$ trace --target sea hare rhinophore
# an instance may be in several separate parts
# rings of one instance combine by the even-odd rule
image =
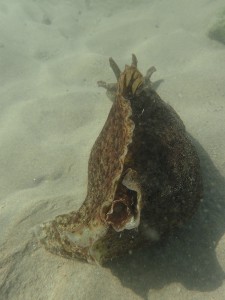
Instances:
[[[86,198],[79,210],[58,216],[54,220],[42,225],[42,234],[40,238],[46,249],[53,253],[72,258],[80,258],[92,262],[101,263],[122,254],[128,253],[131,249],[155,242],[174,228],[182,224],[193,215],[197,208],[201,198],[202,190],[199,159],[181,120],[172,107],[162,101],[151,85],[150,78],[155,69],[154,67],[150,68],[144,77],[137,68],[137,59],[133,54],[131,67],[126,65],[123,73],[111,57],[110,64],[117,79],[117,84],[108,84],[100,80],[98,84],[106,89],[113,103],[105,124],[92,149],[90,155],[88,169],[88,185]]]

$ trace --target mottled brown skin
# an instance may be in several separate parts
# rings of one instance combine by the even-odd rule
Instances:
[[[155,91],[151,89],[143,92],[138,96],[130,100],[133,113],[132,118],[135,124],[139,124],[135,128],[133,138],[133,142],[129,147],[133,158],[126,166],[136,170],[140,177],[140,182],[144,196],[143,203],[142,217],[144,222],[161,234],[175,226],[183,223],[193,214],[197,207],[201,196],[201,180],[199,162],[196,152],[186,132],[182,122],[178,116],[171,107],[162,101]]]
[[[79,211],[56,217],[54,221],[44,224],[41,241],[49,251],[68,257],[77,257],[92,262],[100,263],[147,243],[152,244],[175,227],[181,225],[193,215],[197,208],[202,194],[202,189],[199,160],[196,152],[181,120],[172,107],[165,103],[151,87],[150,77],[155,70],[154,66],[148,70],[145,77],[137,70],[137,59],[133,54],[131,66],[126,66],[123,73],[111,58],[110,64],[118,81],[114,84],[110,84],[100,81],[98,85],[105,88],[113,104],[105,124],[91,151],[88,172],[88,189],[87,196]]]

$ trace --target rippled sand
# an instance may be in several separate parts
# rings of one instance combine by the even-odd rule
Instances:
[[[223,300],[225,293],[225,178],[225,69],[224,65],[225,45],[210,39],[206,33],[215,21],[219,12],[225,9],[224,0],[181,1],[177,0],[146,1],[122,0],[118,1],[88,0],[84,1],[34,0],[0,0],[0,187],[0,300],[36,299],[79,299],[113,299],[212,299]],[[78,209],[86,194],[87,176],[87,163],[90,150],[105,121],[111,105],[102,89],[97,88],[97,80],[114,81],[113,75],[108,65],[108,57],[112,56],[122,68],[126,63],[130,63],[131,53],[135,53],[139,60],[139,69],[143,72],[154,64],[157,70],[152,79],[160,82],[157,91],[163,99],[171,104],[180,115],[188,130],[195,139],[201,160],[205,187],[205,196],[199,212],[187,226],[175,233],[164,243],[149,249],[143,249],[109,263],[103,268],[76,261],[67,260],[50,254],[41,247],[35,237],[38,225],[62,213]]]

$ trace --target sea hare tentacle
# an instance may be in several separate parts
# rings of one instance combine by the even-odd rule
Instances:
[[[109,58],[110,67],[111,67],[114,73],[117,80],[119,80],[120,74],[121,76],[121,71],[116,63],[113,59],[114,58]]]
[[[137,65],[138,61],[136,56],[134,55],[136,54],[132,54],[132,62],[131,66],[136,67],[137,69]]]
[[[102,81],[98,82],[98,85],[105,88],[109,97],[114,101],[105,124],[91,151],[88,166],[88,186],[86,199],[78,211],[58,216],[54,220],[42,225],[42,233],[40,240],[49,251],[67,257],[84,259],[89,262],[101,263],[145,244],[151,245],[174,228],[181,225],[193,215],[197,208],[202,196],[202,188],[200,172],[199,159],[186,131],[182,121],[173,109],[161,99],[151,86],[150,78],[155,69],[154,67],[150,68],[144,77],[137,68],[137,57],[133,54],[131,66],[126,66],[122,73],[114,60],[110,58],[110,65],[118,81],[114,84],[108,84]]]
[[[156,68],[153,66],[149,68],[146,73],[145,77],[145,81],[148,82],[149,82],[151,77],[154,72],[156,72]]]
[[[109,99],[113,102],[115,101],[117,89],[117,83],[107,83],[104,81],[98,81],[97,83],[99,87],[102,87],[106,89],[106,93]]]

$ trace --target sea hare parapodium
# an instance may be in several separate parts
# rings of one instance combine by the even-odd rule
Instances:
[[[154,67],[150,68],[144,77],[138,70],[136,58],[133,54],[131,67],[126,65],[123,73],[111,57],[110,65],[117,79],[117,84],[108,84],[102,81],[98,82],[99,86],[106,88],[108,96],[114,101],[105,124],[92,149],[90,155],[88,169],[88,185],[86,198],[79,210],[58,216],[53,220],[42,225],[40,241],[50,252],[71,258],[80,258],[91,262],[102,263],[116,256],[127,253],[132,249],[147,244],[151,244],[165,235],[175,227],[182,224],[193,215],[197,208],[201,198],[202,190],[199,159],[181,120],[172,107],[165,103],[152,88],[150,78],[155,69]]]

